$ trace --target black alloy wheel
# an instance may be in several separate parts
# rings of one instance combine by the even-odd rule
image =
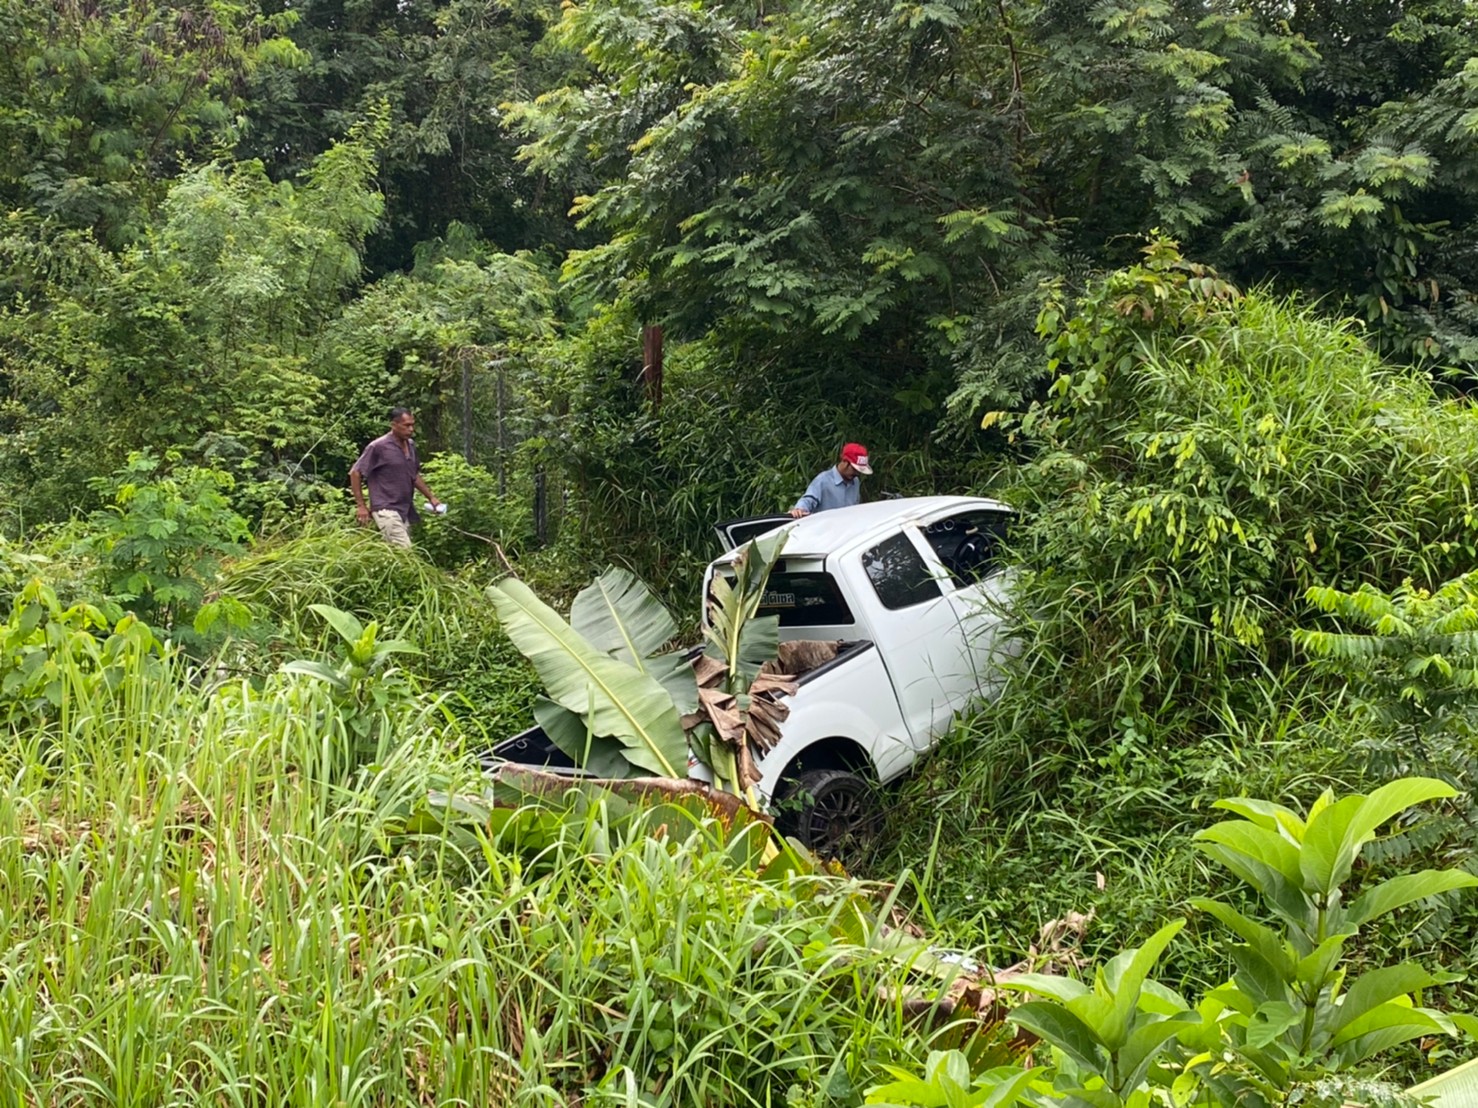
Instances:
[[[800,773],[785,792],[792,809],[782,820],[782,827],[813,852],[828,857],[837,857],[858,846],[876,831],[879,816],[875,785],[856,773],[837,769],[818,769]]]

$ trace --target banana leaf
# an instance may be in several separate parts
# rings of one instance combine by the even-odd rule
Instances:
[[[686,776],[687,745],[674,699],[654,677],[595,648],[521,581],[510,579],[489,587],[488,594],[506,633],[539,673],[549,698],[567,710],[584,716],[591,734],[619,739],[628,760],[652,773],[670,777]]]
[[[601,778],[625,778],[641,776],[646,772],[627,759],[622,743],[616,739],[591,733],[584,717],[544,697],[538,697],[533,708],[534,718],[550,740],[578,766]]]
[[[711,583],[712,601],[709,606],[709,626],[704,632],[710,643],[707,654],[723,661],[729,669],[728,691],[737,693],[745,690],[765,664],[777,656],[779,648],[779,616],[758,616],[771,570],[788,536],[788,531],[783,530],[771,538],[751,541],[733,564],[735,576],[732,583],[722,575],[715,575]]]
[[[653,677],[670,693],[681,715],[696,711],[697,691],[691,667],[682,654],[657,654],[677,633],[676,624],[666,607],[645,583],[625,569],[609,566],[596,580],[577,595],[570,609],[570,626],[598,650]]]
[[[675,636],[677,627],[669,612],[645,584],[627,570],[612,566],[604,570],[597,579],[578,594],[570,609],[570,625],[599,650],[639,668],[643,660],[655,654]]]

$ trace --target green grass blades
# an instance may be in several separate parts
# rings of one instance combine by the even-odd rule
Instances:
[[[531,814],[522,842],[487,819],[453,833],[413,819],[432,793],[478,795],[486,783],[447,716],[415,709],[387,717],[395,739],[352,772],[323,772],[347,738],[328,682],[280,672],[255,683],[190,671],[177,656],[124,654],[114,687],[68,679],[60,712],[5,733],[0,760],[0,1106],[304,1105],[343,1106],[611,1103],[690,1105],[856,1104],[863,1088],[925,1053],[933,1027],[907,1013],[900,997],[913,985],[904,948],[856,910],[874,891],[848,878],[772,864],[700,813],[671,805],[651,811],[625,832],[609,806],[591,804],[561,832],[536,843]]]

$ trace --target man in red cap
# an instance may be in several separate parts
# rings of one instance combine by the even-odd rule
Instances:
[[[838,464],[817,475],[789,513],[791,517],[798,518],[816,512],[859,504],[860,495],[860,475],[870,475],[872,471],[866,448],[859,443],[848,443],[843,446]]]

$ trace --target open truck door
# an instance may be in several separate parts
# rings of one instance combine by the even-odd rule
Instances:
[[[717,524],[714,529],[725,551],[735,550],[752,539],[793,521],[788,514],[726,520]]]

